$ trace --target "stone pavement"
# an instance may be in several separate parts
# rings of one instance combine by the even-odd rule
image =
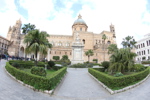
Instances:
[[[31,89],[24,86],[20,84],[7,75],[4,69],[4,68],[6,61],[4,60],[3,59],[0,63],[0,100],[150,100],[150,79],[149,79],[140,85],[130,90],[120,93],[112,95],[110,94],[103,88],[93,79],[88,74],[87,69],[73,69],[69,68],[65,78],[64,79],[54,92],[54,94],[50,96],[50,95],[39,92],[36,92]]]

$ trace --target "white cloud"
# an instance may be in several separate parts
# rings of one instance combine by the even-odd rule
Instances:
[[[3,27],[3,30],[0,30],[0,34],[6,34],[2,36],[6,36],[9,25],[11,25],[15,24],[15,21],[21,17],[23,24],[32,23],[30,24],[35,24],[38,29],[47,31],[50,34],[71,35],[72,31],[71,27],[73,23],[77,18],[77,14],[75,18],[71,16],[75,13],[73,12],[71,8],[74,3],[79,3],[83,4],[82,9],[77,13],[79,14],[80,13],[87,24],[88,26],[88,31],[91,31],[95,33],[100,33],[104,30],[110,31],[109,30],[109,26],[111,23],[115,25],[117,40],[119,47],[123,38],[129,35],[134,36],[137,40],[141,38],[144,34],[150,33],[150,25],[147,23],[150,23],[150,14],[146,10],[146,0],[81,0],[65,0],[61,1],[65,6],[65,8],[60,8],[57,11],[54,7],[54,3],[57,0],[20,0],[20,5],[28,11],[28,19],[26,19],[16,11],[16,7],[13,0],[12,1],[8,0],[3,0],[2,4],[5,4],[5,7],[1,8],[0,9],[6,12],[0,12],[0,16],[1,16],[0,22],[4,22],[3,23],[0,27]]]
[[[25,21],[24,17],[17,12],[16,7],[14,3],[14,0],[4,0],[2,1],[3,3],[3,8],[0,8],[0,23],[1,21],[0,25],[1,29],[0,31],[0,35],[4,36],[5,38],[7,35],[7,34],[9,26],[11,26],[15,24],[16,20],[18,20],[20,18],[24,21]]]

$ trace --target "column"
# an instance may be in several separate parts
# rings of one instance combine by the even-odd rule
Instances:
[[[50,49],[48,49],[47,60],[50,61]]]

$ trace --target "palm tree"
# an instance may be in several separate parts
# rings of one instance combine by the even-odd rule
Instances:
[[[31,25],[29,22],[28,24],[24,24],[24,26],[22,28],[23,31],[22,32],[23,34],[27,34],[29,31],[34,30],[35,30],[36,25],[35,27],[35,25]],[[26,61],[27,54],[25,54],[25,59]],[[28,47],[28,44],[27,45]]]
[[[129,48],[131,49],[137,46],[135,44],[137,43],[133,37],[134,36],[128,36],[124,38],[121,44],[122,44],[124,48]]]
[[[49,47],[50,49],[52,46],[48,41],[47,37],[50,36],[46,33],[48,32],[41,31],[40,33],[40,31],[36,29],[36,30],[29,31],[27,35],[25,36],[24,41],[25,44],[28,44],[25,50],[27,52],[25,53],[31,54],[29,53],[34,53],[35,55],[36,60],[35,61],[35,66],[37,66],[37,57],[38,53],[43,53],[41,54],[46,55]]]
[[[85,55],[88,56],[88,62],[90,60],[90,56],[93,56],[94,55],[93,50],[89,50],[85,52]]]
[[[104,45],[105,47],[105,42],[106,38],[107,38],[105,34],[103,34],[102,37],[103,41],[103,45],[104,55],[104,62],[105,60],[105,50],[104,47],[105,49]]]
[[[118,50],[117,45],[115,44],[110,44],[107,49],[108,49],[108,54],[112,54],[116,51]]]
[[[23,34],[27,34],[29,31],[34,30],[35,30],[36,25],[35,27],[35,25],[31,25],[29,22],[28,24],[24,24],[24,26],[22,28],[23,31],[22,32]]]
[[[123,73],[125,70],[129,71],[133,66],[134,65],[134,61],[133,58],[137,55],[135,53],[131,52],[130,48],[122,48],[120,49],[119,49],[111,55],[110,60],[110,65],[109,70],[114,71],[118,71]]]

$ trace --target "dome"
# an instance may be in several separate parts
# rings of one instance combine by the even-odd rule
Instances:
[[[84,20],[83,20],[81,15],[79,15],[77,21],[76,19],[73,25],[79,24],[77,25],[82,24],[83,24],[87,26]]]

